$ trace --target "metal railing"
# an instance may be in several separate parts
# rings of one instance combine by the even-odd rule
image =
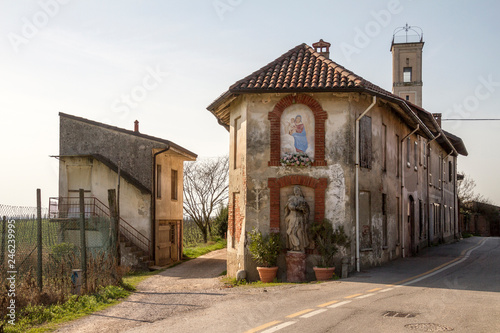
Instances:
[[[53,197],[49,199],[49,218],[54,220],[61,219],[80,218],[79,207],[79,197]],[[151,243],[150,239],[135,228],[129,223],[120,217],[119,221],[120,227],[120,233],[128,240],[146,253],[151,257]],[[85,216],[86,218],[95,217],[110,217],[109,209],[105,204],[95,197],[84,197]]]

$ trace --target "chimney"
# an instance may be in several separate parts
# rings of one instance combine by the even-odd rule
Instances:
[[[330,54],[329,49],[331,45],[330,43],[323,41],[323,39],[320,39],[320,41],[312,44],[312,45],[316,52],[320,53],[320,54],[329,59],[330,58]]]
[[[139,132],[139,122],[140,121],[136,120],[134,122],[134,132]]]
[[[442,114],[440,113],[434,113],[432,114],[434,118],[439,126],[439,127],[443,127],[441,126],[441,122]]]

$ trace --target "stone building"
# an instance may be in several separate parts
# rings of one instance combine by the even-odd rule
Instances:
[[[461,226],[461,231],[475,235],[478,235],[484,237],[500,237],[500,207],[482,202],[474,201],[462,205],[460,211],[459,217]]]
[[[440,241],[448,241],[458,237],[456,183],[457,155],[468,155],[461,139],[441,129],[439,116],[430,113],[411,101],[421,101],[421,96],[408,97],[386,91],[336,63],[328,57],[330,44],[322,40],[311,47],[305,44],[298,45],[265,66],[235,83],[207,108],[230,133],[228,256],[228,274],[233,277],[238,270],[246,270],[250,279],[258,279],[255,265],[247,249],[247,233],[256,227],[264,233],[280,232],[283,240],[288,239],[284,208],[298,185],[309,207],[308,224],[322,223],[325,219],[334,226],[344,225],[352,244],[337,257],[337,268],[342,256],[348,258],[351,270],[380,264],[395,258],[414,255],[422,248]],[[310,242],[304,250],[306,263],[306,279],[314,279],[312,270],[316,252]],[[279,259],[278,277],[287,280],[287,271],[284,252]],[[413,76],[421,87],[421,66],[413,69]],[[393,52],[411,52],[402,45],[393,45]],[[412,81],[404,82],[405,68],[397,74],[409,89]],[[405,60],[396,66],[409,67]],[[295,156],[306,165],[297,164]]]
[[[76,208],[74,203],[79,194],[79,189],[85,189],[86,209],[92,212],[99,211],[106,215],[108,208],[108,189],[118,189],[117,200],[119,204],[121,237],[144,252],[145,256],[142,260],[153,259],[154,264],[160,266],[182,259],[183,182],[183,161],[195,161],[197,155],[170,141],[142,134],[136,121],[134,131],[124,129],[66,114],[60,112],[60,149],[58,158],[60,162],[59,173],[59,196],[58,200],[59,214],[63,209],[66,217],[72,214],[71,209]],[[136,264],[138,259],[129,256],[129,263]]]

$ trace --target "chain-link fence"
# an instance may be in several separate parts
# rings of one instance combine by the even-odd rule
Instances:
[[[115,224],[112,218],[88,214],[88,207],[82,206],[83,214],[74,214],[70,216],[49,214],[49,210],[38,207],[19,207],[0,204],[0,321],[7,313],[7,308],[14,292],[16,305],[18,309],[30,304],[50,304],[64,301],[73,292],[92,293],[102,286],[117,283],[121,277],[118,273]],[[76,285],[82,282],[81,289]],[[87,244],[83,248],[80,244]]]

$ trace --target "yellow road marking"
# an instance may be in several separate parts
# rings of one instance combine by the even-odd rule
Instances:
[[[352,295],[345,297],[343,297],[347,299],[352,298],[363,295],[363,293],[359,293],[357,294]]]
[[[383,289],[381,288],[375,288],[367,291],[368,292],[372,292],[377,291]]]
[[[247,331],[244,333],[254,333],[264,329],[278,324],[282,322],[280,321],[274,321],[267,323],[260,326]]]
[[[316,307],[325,307],[329,305],[334,304],[339,302],[340,301],[337,300],[333,301],[321,304]]]
[[[304,314],[310,312],[314,310],[315,309],[307,309],[302,311],[286,316],[286,318],[293,318]]]
[[[452,260],[434,268],[428,271],[412,277],[396,282],[392,285],[388,285],[386,286],[390,287],[401,284],[420,277],[431,273],[455,262],[462,259],[466,252],[475,247],[478,246],[485,241],[487,239],[483,239],[482,241],[466,249],[461,252],[460,256]]]

